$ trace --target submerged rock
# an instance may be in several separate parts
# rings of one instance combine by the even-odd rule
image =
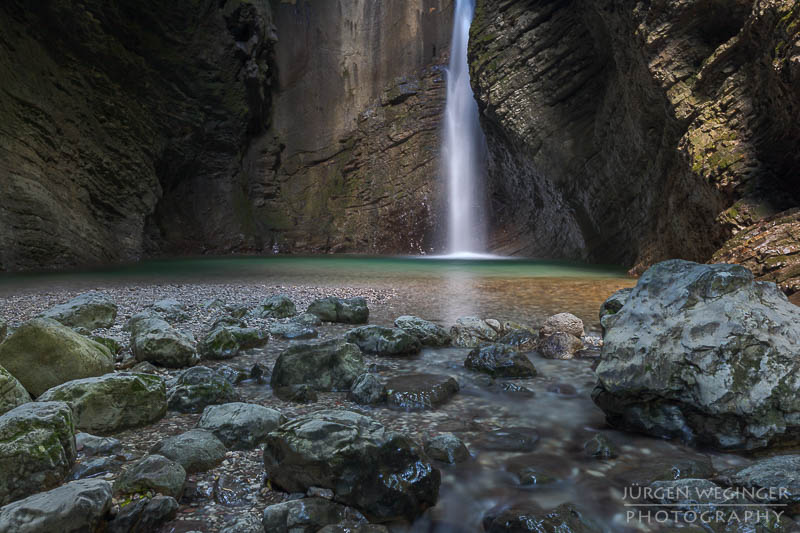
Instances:
[[[223,443],[210,431],[203,429],[194,429],[165,439],[152,446],[150,454],[161,455],[180,464],[187,473],[202,472],[213,468],[223,461],[227,451]]]
[[[412,335],[418,339],[422,345],[436,347],[445,346],[450,344],[451,340],[450,336],[446,330],[432,322],[413,316],[406,315],[398,317],[394,322],[394,325]]]
[[[492,344],[473,349],[464,362],[464,366],[468,369],[487,374],[493,377],[516,378],[525,378],[537,376],[537,372],[533,364],[526,355],[504,344]]]
[[[219,405],[209,406],[204,409],[203,414],[197,424],[198,428],[210,431],[230,449],[235,450],[242,450],[253,449],[266,439],[267,434],[287,420],[279,411],[259,405],[236,402]]]
[[[478,446],[486,450],[517,452],[529,452],[534,450],[540,438],[538,431],[533,428],[521,427],[509,427],[488,432],[479,440]]]
[[[583,348],[583,344],[580,339],[566,332],[556,332],[544,338],[540,343],[538,348],[541,355],[546,358],[565,360],[574,358],[577,352]]]
[[[401,435],[387,431],[381,424],[360,414],[341,410],[327,410],[299,417],[284,424],[268,436],[264,451],[264,462],[268,477],[273,484],[289,492],[305,492],[310,486],[333,489],[335,501],[355,507],[373,521],[382,522],[403,519],[412,520],[437,502],[441,474],[426,460],[424,455],[413,442]]]
[[[80,295],[65,303],[56,306],[43,313],[41,317],[53,319],[66,326],[85,328],[90,331],[100,328],[109,328],[114,324],[117,314],[117,306],[110,297],[101,293],[92,292]]]
[[[515,506],[495,513],[491,512],[486,515],[483,521],[485,532],[490,533],[550,532],[579,533],[604,533],[606,530],[584,512],[570,503],[565,503],[550,511],[545,511],[532,504],[528,506]]]
[[[368,405],[381,403],[386,400],[386,389],[379,377],[374,374],[366,373],[361,375],[354,381],[349,394],[350,399],[355,402],[362,405]]]
[[[608,438],[601,434],[597,434],[583,444],[584,454],[588,457],[599,459],[610,459],[615,458],[619,455],[615,446]]]
[[[126,468],[117,479],[114,486],[114,491],[125,494],[141,493],[151,491],[179,499],[183,492],[186,478],[186,473],[183,467],[178,463],[160,455],[148,455]]]
[[[345,299],[334,297],[326,297],[328,298],[317,299],[309,305],[307,312],[317,316],[323,321],[356,324],[362,324],[367,322],[369,317],[369,311],[365,298],[359,297]]]
[[[146,361],[170,368],[177,368],[189,366],[197,363],[199,359],[192,338],[174,328],[163,319],[150,317],[141,317],[131,323],[131,350],[138,361]]]
[[[606,413],[608,421],[615,426],[660,437],[679,437],[690,443],[706,444],[726,450],[761,448],[784,441],[794,442],[800,427],[800,360],[796,356],[800,333],[800,309],[790,303],[774,284],[754,281],[750,271],[735,265],[703,265],[680,260],[661,262],[644,273],[623,307],[607,323],[601,360],[596,370],[599,381],[592,398]]]
[[[365,523],[366,519],[361,513],[349,507],[321,498],[304,498],[289,501],[269,506],[264,510],[263,519],[263,531],[275,533],[317,533],[323,526],[345,522],[349,525],[355,525]]]
[[[446,433],[428,440],[425,444],[424,449],[428,456],[432,459],[452,464],[465,461],[470,458],[470,454],[463,441],[451,433]]]
[[[76,458],[76,449],[72,411],[65,402],[28,402],[0,416],[0,506],[13,501],[50,488],[58,484],[66,478]]]
[[[333,339],[328,341],[312,344],[295,344],[280,354],[273,368],[270,384],[274,388],[292,385],[307,384],[319,391],[348,391],[354,380],[366,370],[361,350],[355,345],[337,339]]]
[[[447,401],[458,392],[460,387],[454,378],[445,375],[416,373],[396,376],[388,380],[385,386],[388,404],[393,407],[409,411],[414,411],[435,408]]]
[[[30,395],[25,389],[19,381],[0,365],[0,415],[1,415],[22,404],[31,401]]]
[[[43,401],[63,401],[69,404],[72,409],[76,428],[85,431],[107,434],[125,429],[139,427],[157,421],[165,415],[167,410],[166,387],[162,378],[146,374],[112,373],[103,376],[70,381],[46,391],[38,400]]]
[[[30,394],[36,397],[55,386],[71,380],[102,375],[113,371],[113,356],[107,348],[77,333],[56,321],[46,318],[30,320],[23,324],[0,345],[0,364],[20,382]]]
[[[372,325],[351,329],[345,335],[346,340],[357,345],[363,352],[383,356],[393,356],[417,354],[421,349],[421,344],[418,338],[399,328],[390,328]]]
[[[547,337],[556,333],[567,333],[580,339],[584,334],[584,325],[581,319],[569,313],[559,313],[548,318],[544,323],[540,331],[540,337]]]
[[[450,333],[453,345],[459,347],[473,348],[478,347],[484,344],[495,342],[501,336],[499,331],[487,322],[476,317],[460,317],[452,327]]]
[[[240,397],[231,383],[223,376],[208,367],[198,366],[186,370],[179,375],[174,381],[169,384],[167,393],[169,409],[185,413],[201,412],[207,405],[221,404],[238,401]]]
[[[278,319],[291,317],[297,314],[297,310],[293,301],[286,294],[278,294],[270,297],[264,300],[254,308],[249,311],[248,315],[257,318],[265,319],[268,318],[276,318]]]

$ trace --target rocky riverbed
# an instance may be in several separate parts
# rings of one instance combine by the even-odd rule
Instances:
[[[644,275],[635,289],[615,292],[599,310],[605,336],[566,310],[534,324],[484,317],[460,317],[452,323],[409,316],[387,318],[394,299],[402,297],[390,289],[220,284],[139,285],[79,293],[67,290],[33,293],[5,298],[0,322],[0,484],[0,531],[50,531],[279,532],[662,531],[695,526],[698,509],[721,511],[719,519],[703,524],[704,531],[794,531],[797,485],[795,369],[790,346],[797,346],[799,312],[770,284],[758,283],[741,267],[667,261]],[[676,512],[666,520],[629,515],[632,509],[655,512],[667,505]],[[735,524],[733,514],[752,510],[763,514]],[[644,498],[635,489],[652,489]]]

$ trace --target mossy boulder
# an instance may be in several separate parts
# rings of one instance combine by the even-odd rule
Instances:
[[[197,425],[198,428],[210,431],[230,449],[241,450],[254,449],[266,438],[267,434],[287,420],[279,411],[259,405],[237,402],[232,402],[226,404],[209,406],[204,409],[203,414]]]
[[[80,295],[65,303],[58,305],[43,313],[43,317],[53,319],[69,327],[81,327],[91,331],[98,328],[109,328],[114,324],[117,314],[117,306],[109,296],[101,293],[92,292]]]
[[[365,353],[387,356],[411,355],[419,353],[421,349],[421,342],[417,337],[400,328],[390,328],[374,325],[368,325],[355,328],[348,331],[344,336],[347,341],[357,345]]]
[[[161,318],[143,316],[135,320],[131,318],[131,345],[134,356],[139,361],[147,361],[159,365],[172,368],[177,368],[195,365],[199,359],[192,338],[174,328],[167,322]]]
[[[477,317],[467,317],[459,317],[451,328],[450,333],[453,345],[459,347],[474,348],[489,343],[495,342],[500,336],[500,330],[494,327],[488,322]]]
[[[169,409],[185,413],[193,413],[202,412],[205,407],[209,405],[221,404],[238,401],[240,397],[231,383],[221,374],[205,366],[198,366],[186,370],[168,384],[168,405]]]
[[[2,367],[0,365],[0,415],[1,415],[22,404],[32,400],[29,394],[18,380]]]
[[[200,344],[199,350],[203,357],[210,359],[229,359],[237,355],[244,350],[261,347],[267,344],[269,338],[261,329],[218,324],[207,333]]]
[[[28,402],[0,416],[0,506],[56,486],[66,478],[76,459],[76,448],[72,413],[69,405],[63,402]]]
[[[161,455],[148,455],[126,468],[117,479],[114,485],[114,492],[121,494],[130,494],[154,492],[179,499],[185,487],[186,472],[180,464]]]
[[[72,409],[76,428],[84,431],[101,434],[107,434],[152,423],[163,417],[167,411],[166,389],[164,381],[161,377],[147,374],[121,373],[111,373],[104,376],[74,380],[52,388],[39,397],[38,401],[62,401],[68,403]]]
[[[278,319],[291,317],[297,314],[297,310],[295,304],[287,295],[279,294],[270,297],[264,300],[255,307],[249,311],[248,315],[257,318],[276,318]]]
[[[210,431],[203,429],[195,428],[183,433],[166,438],[159,442],[151,448],[150,453],[161,455],[180,464],[187,473],[201,472],[209,470],[221,463],[227,451],[225,445]]]
[[[492,344],[479,348],[474,348],[468,355],[464,363],[465,368],[487,374],[493,377],[516,378],[527,378],[536,376],[537,372],[533,364],[526,355],[505,344]]]
[[[7,340],[0,345],[0,364],[17,379],[31,395],[38,396],[54,386],[71,380],[102,375],[113,371],[113,356],[106,347],[79,334],[58,322],[48,318],[37,318],[22,324]]]
[[[451,337],[445,329],[434,323],[415,316],[405,315],[399,317],[394,321],[394,325],[399,328],[416,337],[423,345],[436,347],[449,345],[451,341]]]
[[[323,321],[356,324],[362,324],[367,322],[369,318],[369,311],[365,297],[360,297],[345,299],[334,297],[326,297],[328,298],[317,299],[308,306],[307,312],[317,316]]]
[[[271,386],[275,388],[293,385],[306,384],[319,391],[348,391],[354,380],[366,370],[361,350],[356,345],[337,339],[328,341],[311,344],[298,344],[290,347],[280,354],[274,366],[271,378]]]

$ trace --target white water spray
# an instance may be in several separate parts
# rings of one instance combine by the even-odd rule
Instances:
[[[471,88],[467,57],[469,30],[474,11],[474,0],[456,0],[456,4],[447,80],[443,159],[448,183],[448,252],[453,255],[466,256],[485,253],[486,241],[483,207],[483,194],[482,190],[485,158],[485,140],[479,124],[478,108]]]

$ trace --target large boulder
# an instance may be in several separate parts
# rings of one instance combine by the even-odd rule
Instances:
[[[151,491],[178,499],[183,492],[186,479],[186,472],[180,464],[161,455],[147,455],[129,466],[122,472],[115,482],[114,489],[115,493],[128,494],[141,493]]]
[[[102,531],[106,517],[112,505],[112,486],[108,481],[97,479],[88,479],[71,482],[46,492],[33,495],[0,508],[0,533],[82,533]]]
[[[533,364],[525,354],[514,349],[510,346],[503,344],[492,344],[472,349],[463,364],[466,368],[475,371],[485,373],[493,377],[518,378],[527,378],[536,376],[537,372]]]
[[[502,327],[498,328],[492,327],[489,322],[476,317],[459,317],[451,328],[450,333],[453,345],[459,347],[472,348],[481,346],[485,344],[495,342],[501,335]]]
[[[307,309],[307,313],[315,315],[324,321],[354,324],[362,324],[367,322],[369,317],[369,311],[365,298],[361,297],[346,299],[334,297],[329,297],[318,299],[311,303]]]
[[[379,423],[363,415],[343,410],[327,410],[299,417],[282,425],[268,436],[264,451],[264,462],[268,477],[273,484],[289,492],[304,492],[310,487],[332,488],[335,501],[356,507],[372,521],[383,522],[401,519],[412,520],[437,502],[440,482],[440,472],[432,466],[418,446],[402,435],[388,431]]]
[[[202,416],[198,422],[196,427],[210,431],[230,449],[239,450],[253,449],[263,442],[268,434],[287,420],[279,411],[255,404],[233,402],[225,404],[209,406],[204,409]]]
[[[418,338],[399,328],[390,328],[374,325],[368,325],[355,328],[348,331],[345,335],[346,340],[357,345],[365,353],[387,356],[392,356],[416,354],[421,350],[421,344]]]
[[[86,328],[88,330],[111,327],[114,323],[117,315],[117,306],[109,296],[101,293],[92,292],[80,295],[65,303],[56,306],[43,313],[42,317],[53,319],[66,326]]]
[[[28,402],[0,416],[0,505],[16,500],[55,486],[66,478],[76,458],[76,448],[71,408],[68,404],[61,402]]]
[[[210,359],[229,359],[234,357],[244,350],[261,347],[267,344],[269,338],[262,330],[255,328],[241,327],[237,325],[229,325],[222,323],[218,323],[202,338],[199,351],[204,357]]]
[[[290,347],[280,354],[274,366],[271,378],[271,386],[275,388],[292,385],[307,384],[319,391],[345,391],[349,390],[354,380],[366,370],[361,350],[356,345],[337,339],[311,344],[298,344]]]
[[[145,374],[123,373],[111,373],[103,376],[70,381],[46,391],[38,400],[43,401],[63,401],[69,404],[72,409],[76,428],[84,431],[105,434],[146,425],[156,421],[163,417],[167,410],[166,390],[164,381],[161,377]]]
[[[102,375],[113,371],[114,358],[106,347],[79,334],[58,322],[48,318],[39,318],[24,323],[7,339],[0,346],[0,365],[17,378],[30,394],[37,397],[52,387],[71,380]]]
[[[161,455],[180,464],[187,473],[202,472],[213,468],[223,461],[227,450],[223,443],[210,431],[203,429],[193,429],[186,432],[164,439],[153,446],[150,451],[151,454]]]
[[[436,347],[449,345],[451,341],[451,337],[445,329],[432,322],[413,316],[405,315],[399,317],[394,321],[394,325],[399,328],[416,337],[423,345]]]
[[[0,365],[0,415],[1,415],[22,404],[31,401],[31,397],[19,381]]]
[[[610,423],[615,426],[665,438],[679,437],[690,443],[704,444],[727,450],[761,448],[782,442],[796,442],[800,427],[800,359],[796,348],[800,342],[800,308],[792,305],[774,283],[754,282],[752,272],[738,265],[703,265],[680,260],[672,260],[657,264],[644,273],[621,309],[607,319],[601,359],[596,371],[599,381],[592,398],[605,412]]]
[[[186,370],[168,384],[167,399],[169,409],[185,413],[193,413],[202,412],[205,407],[209,405],[221,404],[238,401],[240,397],[233,386],[222,374],[204,366],[198,366]]]
[[[193,340],[187,335],[177,330],[164,320],[159,318],[145,316],[131,321],[131,349],[137,361],[148,361],[165,367],[176,368],[190,366],[197,363],[199,359]]]
[[[264,300],[254,308],[247,313],[254,318],[275,318],[279,319],[293,316],[297,314],[296,306],[292,300],[287,295],[279,294],[270,297]]]

